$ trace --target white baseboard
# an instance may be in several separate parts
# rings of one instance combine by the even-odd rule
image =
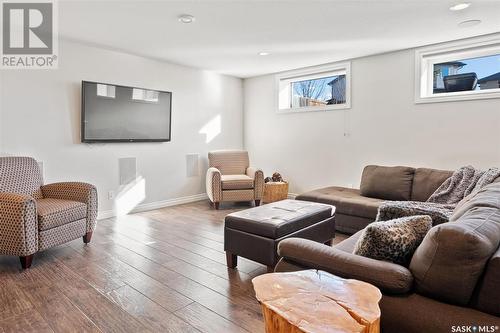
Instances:
[[[209,198],[205,192],[200,194],[170,199],[154,202],[149,203],[141,204],[135,207],[130,213],[135,213],[157,209],[172,206],[184,204],[199,201],[206,200]],[[97,220],[110,218],[116,216],[116,212],[113,210],[108,210],[104,211],[100,211],[99,210]]]

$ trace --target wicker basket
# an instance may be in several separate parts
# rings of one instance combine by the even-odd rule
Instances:
[[[288,192],[289,186],[288,182],[269,182],[264,184],[264,193],[263,202],[265,203],[269,203],[286,199],[288,198]]]

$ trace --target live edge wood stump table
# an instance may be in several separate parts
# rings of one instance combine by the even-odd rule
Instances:
[[[306,270],[297,272],[264,274],[253,279],[253,283],[257,298],[261,304],[267,333],[296,333],[300,332],[313,333],[348,333],[352,332],[369,333],[380,333],[380,309],[378,305],[381,298],[381,292],[375,286],[358,280],[344,279],[322,271],[312,270]]]

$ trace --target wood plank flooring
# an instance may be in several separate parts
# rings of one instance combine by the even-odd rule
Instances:
[[[240,257],[237,269],[227,269],[223,247],[223,217],[231,212],[248,208],[245,204],[225,205],[218,211],[212,209],[206,200],[127,216],[99,221],[91,243],[85,246],[80,239],[35,255],[32,269],[21,271],[18,257],[0,256],[0,333],[15,332],[237,332],[265,332],[259,305],[255,299],[251,279],[266,272],[266,267]],[[343,240],[345,236],[337,235],[335,242]]]

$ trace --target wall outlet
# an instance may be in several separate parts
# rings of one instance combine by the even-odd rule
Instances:
[[[108,199],[110,200],[114,199],[115,195],[114,191],[108,191]]]

